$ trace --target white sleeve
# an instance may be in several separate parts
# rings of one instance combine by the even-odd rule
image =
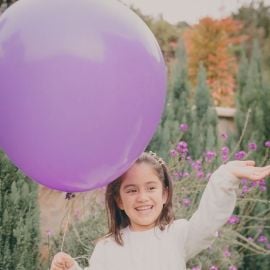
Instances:
[[[212,174],[203,194],[198,208],[191,218],[188,223],[188,228],[185,240],[185,245],[186,261],[187,261],[204,249],[210,246],[215,238],[215,235],[222,225],[224,225],[232,213],[236,203],[236,193],[239,186],[239,179],[226,170],[226,165],[222,165]]]

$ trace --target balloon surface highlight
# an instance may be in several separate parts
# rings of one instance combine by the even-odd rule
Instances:
[[[166,71],[164,61],[156,39],[142,20],[134,13],[122,4],[112,0],[20,0],[7,9],[0,18],[0,148],[4,150],[12,162],[33,180],[50,188],[68,192],[86,191],[106,185],[127,170],[149,143],[159,123],[164,106],[166,91]]]

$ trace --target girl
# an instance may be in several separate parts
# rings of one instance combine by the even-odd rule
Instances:
[[[201,199],[199,207],[189,221],[184,219],[174,220],[172,208],[172,184],[165,162],[153,153],[143,153],[127,172],[107,186],[106,195],[106,204],[109,220],[109,234],[98,242],[90,259],[90,270],[186,270],[186,262],[191,258],[210,245],[214,241],[216,231],[228,220],[235,206],[237,190],[240,178],[247,178],[253,180],[258,180],[270,175],[270,166],[256,167],[254,161],[231,161],[220,167],[212,174]],[[81,270],[78,264],[67,254],[62,252],[57,254],[52,261],[51,270]]]

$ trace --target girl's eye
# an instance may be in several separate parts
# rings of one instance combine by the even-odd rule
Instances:
[[[131,189],[127,190],[127,193],[134,193],[138,190],[134,189]]]
[[[155,186],[151,186],[148,188],[150,191],[153,191],[157,188]]]

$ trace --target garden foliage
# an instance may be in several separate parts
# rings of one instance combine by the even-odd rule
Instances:
[[[0,152],[0,269],[4,269],[9,270],[13,269],[22,270],[36,270],[39,262],[39,212],[37,202],[37,185],[25,177],[17,168],[13,166],[2,152]]]

